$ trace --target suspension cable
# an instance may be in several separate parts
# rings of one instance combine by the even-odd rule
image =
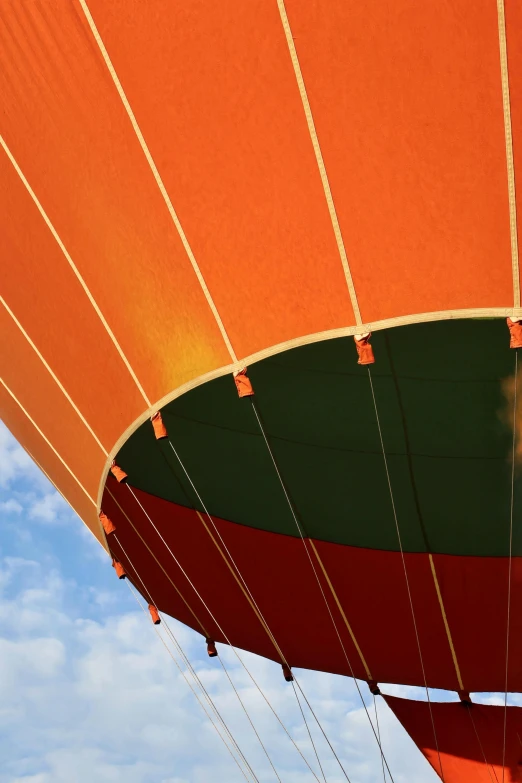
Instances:
[[[493,778],[491,774],[490,766],[488,763],[482,743],[477,729],[475,723],[472,713],[473,705],[466,707],[470,716],[470,718],[480,749],[486,765],[491,782],[493,783]],[[491,767],[493,771],[495,778],[496,783],[498,783],[498,779],[494,767]]]
[[[379,722],[377,704],[377,700],[375,694],[373,694],[374,709],[375,713],[376,725],[378,735],[381,748],[381,761],[383,777],[383,782],[386,783],[386,774],[384,762],[384,758],[382,750],[382,743]]]
[[[258,778],[218,709],[193,666],[188,656],[184,651],[167,622],[162,618],[167,632],[182,659],[195,680],[199,685],[209,705],[222,725],[246,766],[257,783],[259,783]],[[150,603],[156,606],[154,599],[137,570],[122,544],[116,536],[114,536],[115,540],[120,548],[142,586],[145,596],[149,597]],[[160,636],[158,629],[154,628]],[[146,612],[138,600],[142,609]]]
[[[515,363],[514,384],[513,407],[513,425],[512,448],[511,483],[510,512],[509,543],[508,588],[507,601],[506,655],[505,676],[504,716],[503,735],[502,778],[502,783],[504,783],[505,771],[506,742],[507,726],[507,706],[508,684],[509,649],[510,627],[511,597],[512,559],[513,527],[514,503],[514,489],[516,442],[517,385],[518,363],[518,349],[515,349]]]
[[[335,631],[350,672],[352,678],[354,682],[376,741],[378,745],[382,760],[385,764],[391,779],[392,783],[394,780],[387,761],[382,749],[380,738],[376,732],[355,674],[332,611],[308,548],[306,539],[294,508],[284,481],[278,466],[253,398],[250,397],[251,404],[261,432],[282,488],[289,508],[298,531],[310,564]]]
[[[406,564],[394,498],[386,453],[383,438],[376,400],[370,367],[368,365],[368,374],[373,402],[387,480],[395,524],[405,579],[417,646],[422,673],[429,709],[436,748],[442,780],[445,780],[432,708],[425,670],[420,641]]]
[[[347,779],[348,783],[351,783],[350,779],[339,758],[321,723],[320,722],[317,717],[297,678],[294,677],[296,685],[304,699],[310,711],[321,731],[329,747],[339,766]]]
[[[320,760],[313,738],[300,701],[297,692],[295,688],[295,683],[296,682],[292,681],[292,686],[295,692],[295,696],[300,709],[301,714],[311,743],[318,763],[318,765],[324,781],[326,783],[326,777],[322,766]]]
[[[177,660],[156,627],[152,626],[162,644],[180,672],[192,692],[221,739],[248,783],[251,783],[251,778],[247,776],[226,740],[219,730],[218,727],[209,713]],[[135,599],[138,605],[145,615],[147,614],[145,607],[142,604],[137,595],[132,588],[129,580],[125,580],[131,594]],[[255,775],[253,780],[258,781]]]
[[[303,760],[316,779],[318,780],[316,775],[305,756],[299,748],[269,700],[243,660],[218,621],[181,564],[164,538],[148,513],[133,490],[130,484],[126,483],[126,486],[145,515],[161,540],[174,561],[185,577],[227,643],[233,652],[259,692],[282,727]]]
[[[258,732],[234,683],[227,668],[226,667],[220,656],[218,656],[221,665],[237,698],[253,730],[275,774],[279,782],[282,783],[281,779],[263,742]]]
[[[193,490],[213,528],[220,540],[252,603],[259,617],[281,658],[282,662],[288,664],[274,636],[241,572],[222,537],[212,517],[208,511],[184,464],[169,437],[168,441],[171,448],[193,489]],[[334,755],[343,773],[349,782],[349,778],[322,726],[316,714],[309,705],[312,714]],[[294,678],[308,705],[308,701],[294,674]],[[307,761],[307,765],[311,768]]]

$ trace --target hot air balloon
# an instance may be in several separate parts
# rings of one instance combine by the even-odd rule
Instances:
[[[0,12],[0,179],[2,258],[0,265],[0,413],[5,423],[105,548],[119,578],[127,577],[147,602],[154,624],[164,612],[196,630],[213,657],[227,643],[281,663],[281,688],[295,666],[356,677],[379,695],[381,682],[454,690],[455,703],[441,704],[386,697],[390,706],[444,781],[522,780],[522,723],[519,708],[477,705],[470,692],[522,692],[522,500],[518,349],[522,344],[517,189],[522,151],[522,9],[512,0],[443,3],[264,0],[130,3],[122,0],[54,0],[46,3],[4,3]]]

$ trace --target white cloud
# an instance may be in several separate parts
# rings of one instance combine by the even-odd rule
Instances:
[[[29,456],[15,440],[0,420],[0,487],[6,487],[21,475],[36,474],[38,470]]]
[[[129,783],[201,783],[216,779],[231,782],[244,780],[156,636],[148,619],[138,610],[107,614],[104,618],[95,620],[70,614],[63,610],[63,598],[78,589],[55,572],[47,573],[36,564],[13,559],[3,563],[3,572],[9,572],[10,597],[4,594],[0,614],[0,755],[8,761],[0,770],[0,783],[82,783],[122,781]],[[351,777],[361,783],[380,783],[382,776],[377,748],[363,709],[358,705],[350,679],[300,671],[299,679]],[[202,638],[171,620],[171,625],[262,781],[275,779],[217,659],[205,658]],[[275,761],[284,783],[308,783],[313,780],[230,649],[219,650],[243,699]],[[245,653],[240,653],[313,765],[317,766],[291,687],[283,681],[279,666]],[[379,709],[383,740],[396,783],[414,779],[418,783],[436,781],[434,775],[381,700]],[[310,725],[330,783],[340,783],[344,777],[310,716]],[[23,573],[24,587],[17,592],[12,591]],[[123,600],[120,583],[115,583],[115,593]]]
[[[41,497],[35,500],[28,509],[28,515],[30,519],[36,519],[48,524],[52,524],[60,521],[60,515],[68,514],[70,509],[60,494],[56,490],[45,494]]]
[[[18,501],[13,498],[11,498],[4,502],[0,502],[0,513],[5,514],[15,514],[19,515],[23,511],[23,507]]]
[[[111,590],[66,580],[52,559],[40,561],[36,545],[34,559],[13,556],[0,559],[0,783],[120,783],[208,783],[209,779],[233,783],[244,780],[182,677],[156,637],[149,619],[130,600],[123,585],[115,579]],[[382,783],[382,773],[378,748],[353,683],[349,679],[311,672],[296,672],[309,699],[351,778],[359,783]],[[56,536],[57,547],[62,546],[63,528],[55,529],[69,514],[65,503],[4,428],[0,424],[0,488],[4,489],[0,511],[18,544],[23,555],[32,542],[28,521],[35,536]],[[275,778],[217,658],[209,660],[201,637],[172,620],[170,624],[262,783]],[[312,783],[313,778],[231,650],[222,646],[219,652],[285,783]],[[292,687],[283,681],[280,666],[247,653],[240,654],[315,770],[317,765]],[[379,699],[380,723],[385,751],[396,782],[434,783],[438,779],[383,702]],[[329,783],[340,783],[345,779],[313,719],[305,710]],[[106,554],[77,520],[82,559],[99,569],[98,558],[106,563]]]

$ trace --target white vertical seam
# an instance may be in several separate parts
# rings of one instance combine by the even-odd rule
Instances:
[[[504,0],[497,0],[498,28],[501,74],[506,156],[510,226],[511,256],[512,264],[514,308],[520,308],[520,284],[517,215],[515,175],[513,149],[509,80],[506,27]]]
[[[88,7],[86,0],[79,0],[81,6],[92,33],[99,48],[133,128],[166,205],[203,292],[209,306],[213,314],[221,334],[233,362],[237,363],[237,358],[217,308],[185,234],[183,228],[169,196],[133,111],[103,41]]]
[[[42,363],[81,420],[106,456],[108,456],[108,452],[71,397],[33,341],[1,295],[0,296],[0,302],[11,317],[14,322]]]
[[[290,25],[283,0],[277,0],[278,7],[288,46],[295,75],[297,82],[310,135],[332,224],[340,256],[354,314],[358,325],[362,324],[361,316],[358,301],[339,223],[321,150],[309,101]]]
[[[0,383],[19,407],[26,417],[51,449],[74,479],[90,501],[96,507],[96,501],[92,498],[87,490],[80,481],[69,466],[61,456],[25,408],[2,378],[0,376]]]
[[[136,375],[133,369],[91,292],[84,280],[56,230],[7,145],[2,136],[0,134],[0,145],[3,149],[32,199],[50,231],[57,243],[101,321],[108,334],[134,381],[148,407],[151,407],[151,403]]]

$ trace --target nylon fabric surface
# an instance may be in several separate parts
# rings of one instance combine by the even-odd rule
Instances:
[[[351,675],[300,539],[237,524],[212,517],[289,665]],[[398,552],[367,549],[314,540],[314,544],[373,678],[382,683],[393,682],[423,686],[401,558]],[[497,640],[505,633],[506,609],[507,558],[434,556],[438,580],[464,684],[470,691],[501,691],[504,687],[503,651]],[[194,510],[133,489],[160,533],[234,645],[279,661],[277,651],[201,520]],[[133,562],[141,563],[141,575],[161,609],[203,633],[172,584],[171,579],[214,640],[225,640],[131,493],[111,477],[103,499],[103,508],[117,528],[116,535]],[[433,687],[455,690],[459,688],[427,553],[407,553],[405,557],[428,684]],[[513,560],[512,617],[508,682],[510,691],[522,691],[522,592],[520,588],[521,557]],[[364,679],[368,676],[317,560],[315,566],[356,677]],[[127,562],[113,536],[108,535],[111,548],[127,568]],[[202,515],[224,554],[224,548],[206,518]]]
[[[445,783],[489,783],[503,780],[507,783],[517,783],[522,780],[522,711],[520,707],[507,707],[506,761],[503,775],[503,741],[504,707],[491,705],[475,704],[468,708],[459,703],[431,703],[436,727]],[[436,771],[440,773],[438,756],[434,747],[433,732],[427,703],[387,696],[385,700]]]
[[[3,98],[0,159],[3,254],[0,294],[108,451],[152,404],[228,366],[230,355],[89,24],[78,0],[23,3],[7,0],[0,10],[0,87]],[[506,315],[513,306],[504,136],[495,9],[483,0],[470,12],[464,0],[441,9],[404,0],[393,7],[374,2],[364,8],[336,0],[327,5],[288,2],[287,11],[363,320],[442,317],[456,310],[490,308]],[[162,0],[152,3],[91,0],[89,7],[238,359],[292,340],[306,341],[325,331],[355,327],[355,320],[290,54],[276,3],[226,1],[218,7],[206,0],[182,8]],[[70,421],[70,402],[50,390],[45,367],[30,360],[14,369],[6,348],[0,370],[18,390],[18,400],[90,493],[93,473],[104,474],[89,445],[73,450],[47,412],[52,410],[55,421]],[[306,477],[296,503],[312,510],[305,522],[314,535],[340,540],[343,526],[329,513],[321,530],[316,530],[317,503],[309,493],[317,456],[281,442],[275,446],[283,469]],[[434,551],[452,551],[452,523],[436,532],[440,493],[430,493],[431,461],[414,455],[419,492],[424,495],[425,532]],[[506,9],[515,170],[519,160],[521,68],[517,6],[509,0]],[[501,470],[484,475],[456,462],[441,479],[448,489],[457,473],[464,484],[485,488],[471,511],[476,514],[501,488]],[[389,459],[405,517],[413,517],[408,461],[400,454]],[[344,498],[335,492],[348,466],[332,450],[324,458],[325,489],[337,506]],[[369,477],[378,473],[371,443],[369,455],[361,453],[356,491],[380,497]],[[393,546],[370,525],[355,541],[362,546]],[[404,541],[412,552],[423,546],[413,525]],[[1,411],[8,428],[20,429],[10,403]],[[493,542],[480,534],[474,552],[492,553]],[[74,506],[98,537],[97,522],[83,512],[83,502]],[[271,511],[275,530],[289,524]],[[6,326],[0,338],[10,342],[12,329]],[[387,396],[389,382],[383,377],[380,390]],[[93,303],[114,335],[113,342]],[[42,466],[51,474],[54,458]]]
[[[511,436],[509,397],[514,365],[505,323],[496,320],[468,321],[461,320],[402,327],[372,336],[377,361],[372,372],[404,550],[414,552],[427,551],[458,555],[505,556],[508,552]],[[276,459],[306,534],[320,540],[386,550],[398,549],[367,371],[357,366],[353,339],[345,338],[301,347],[253,365],[248,372],[254,387],[256,401]],[[210,512],[232,521],[294,536],[298,534],[248,400],[238,399],[232,378],[225,375],[168,404],[161,412],[169,434]],[[198,502],[185,478],[173,479],[174,457],[167,442],[156,443],[150,422],[145,422],[118,453],[118,460],[136,486],[177,503]],[[522,555],[522,531],[514,528],[514,554]],[[514,505],[520,502],[521,481],[517,470]]]

